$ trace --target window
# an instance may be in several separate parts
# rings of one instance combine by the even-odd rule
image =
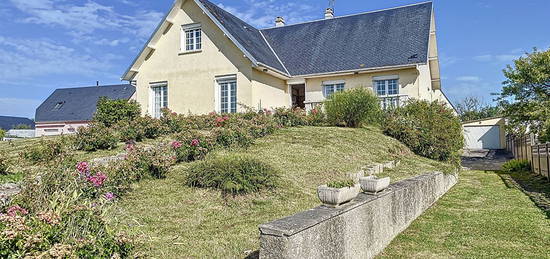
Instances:
[[[202,46],[202,31],[200,27],[200,24],[193,24],[191,25],[186,25],[182,26],[183,35],[184,37],[182,40],[182,50],[188,52],[201,50]]]
[[[230,78],[218,79],[217,82],[219,88],[220,98],[220,113],[237,113],[237,84],[236,77],[228,77]]]
[[[53,109],[53,110],[57,110],[61,109],[61,107],[65,104],[64,100],[63,102],[57,102]]]
[[[168,87],[167,83],[154,83],[156,84],[151,84],[152,96],[152,113],[155,118],[160,118],[162,113],[162,109],[168,107]]]
[[[324,95],[326,98],[330,97],[333,93],[338,92],[344,91],[345,85],[345,83],[341,82],[343,83],[324,83]]]
[[[399,94],[399,88],[398,79],[391,79],[389,80],[376,80],[375,79],[374,84],[376,88],[376,92],[378,96],[397,95]]]

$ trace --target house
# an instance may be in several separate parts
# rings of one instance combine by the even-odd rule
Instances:
[[[506,130],[505,132],[506,120],[502,117],[495,117],[493,118],[489,118],[465,122],[463,124],[465,143],[465,149],[473,150],[480,149],[489,149],[494,150],[506,148]]]
[[[34,121],[30,119],[22,117],[2,116],[0,116],[0,129],[5,130],[3,131],[8,131],[12,129],[18,128],[22,128],[22,127],[30,129],[34,129],[35,125]]]
[[[162,108],[166,107],[178,113],[202,114],[211,112],[232,113],[243,109],[238,103],[254,108],[299,107],[308,109],[322,102],[334,92],[356,87],[368,87],[378,95],[383,106],[400,105],[411,98],[441,101],[451,105],[441,89],[435,22],[432,3],[428,2],[376,11],[338,17],[331,8],[326,10],[325,19],[290,25],[286,25],[283,17],[276,17],[275,27],[261,30],[256,28],[207,0],[176,0],[149,40],[121,78],[136,85],[136,99],[143,108],[143,113],[158,117]]]
[[[57,89],[36,109],[36,136],[42,136],[66,134],[75,133],[78,128],[83,126],[87,126],[92,119],[97,109],[97,103],[100,97],[106,97],[113,100],[124,99],[128,100],[132,98],[135,92],[135,87],[131,85],[111,85],[107,86],[101,86],[74,88]]]

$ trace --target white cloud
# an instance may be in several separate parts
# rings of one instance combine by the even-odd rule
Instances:
[[[493,60],[493,56],[491,55],[482,55],[474,57],[474,60],[482,62],[489,62]]]
[[[120,32],[144,38],[150,35],[155,26],[163,17],[162,13],[154,11],[138,10],[133,15],[121,14],[116,11],[113,7],[100,4],[90,0],[81,5],[63,0],[10,0],[15,7],[27,15],[21,22],[51,26],[57,26],[68,30],[69,34],[76,38],[81,37],[88,36],[99,30]]]
[[[261,28],[274,27],[275,23],[275,18],[278,16],[282,16],[287,24],[293,24],[313,20],[317,17],[322,16],[307,15],[316,9],[320,9],[310,5],[297,2],[281,3],[281,1],[269,0],[245,0],[247,8],[238,8],[222,4],[218,4],[220,7],[254,26]]]
[[[32,40],[8,38],[0,36],[0,77],[0,83],[8,84],[31,82],[36,78],[40,76],[59,75],[104,75],[110,73],[113,67],[113,61],[122,58],[113,54],[93,55],[86,54],[69,47],[64,46],[52,41],[44,39]]]
[[[477,82],[481,81],[480,77],[474,76],[461,76],[456,78],[457,81],[468,82]]]
[[[12,98],[0,98],[0,107],[1,115],[6,116],[18,116],[32,118],[34,117],[36,108],[43,102],[39,100],[30,99]]]
[[[495,55],[488,54],[476,56],[473,59],[477,61],[481,62],[502,63],[512,63],[514,59],[515,60],[518,59],[524,55],[518,53],[517,51],[514,51],[509,54],[505,54]]]

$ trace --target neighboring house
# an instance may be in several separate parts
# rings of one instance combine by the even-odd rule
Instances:
[[[20,117],[4,116],[0,116],[0,129],[2,129],[6,131],[8,131],[17,127],[23,125],[27,126],[30,129],[34,129],[35,125],[34,121],[31,120],[31,119]]]
[[[123,99],[130,100],[135,92],[135,87],[131,85],[111,85],[109,86],[102,86],[75,88],[56,89],[36,110],[36,136],[42,136],[66,134],[75,133],[78,128],[83,126],[87,126],[92,119],[97,109],[97,103],[100,97],[106,97],[114,100]]]
[[[463,124],[464,133],[465,141],[465,149],[469,149],[473,150],[478,149],[504,149],[506,145],[506,131],[505,133],[506,120],[501,117],[497,117],[493,118],[489,118],[465,122]]]
[[[431,2],[339,17],[335,17],[331,8],[326,11],[326,19],[285,26],[284,19],[279,16],[276,20],[276,27],[262,30],[257,29],[207,0],[177,0],[122,78],[136,85],[136,99],[148,114],[158,117],[162,108],[167,107],[175,112],[201,114],[212,112],[236,112],[242,109],[238,104],[243,104],[255,108],[294,107],[308,108],[323,101],[334,92],[356,87],[369,87],[380,96],[382,105],[399,105],[411,98],[442,101],[451,105],[441,90],[441,86],[434,15]]]

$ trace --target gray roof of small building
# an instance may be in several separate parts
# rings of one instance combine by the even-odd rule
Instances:
[[[97,103],[100,97],[106,97],[113,100],[124,99],[130,99],[135,92],[135,87],[127,84],[124,85],[97,86],[91,87],[71,88],[57,89],[37,108],[35,122],[57,122],[80,121],[90,121],[93,117],[97,109]]]
[[[7,130],[5,131],[12,129],[17,126],[20,125],[27,125],[31,127],[33,130],[35,127],[35,123],[31,119],[22,117],[2,116],[0,116],[0,129]]]
[[[290,76],[296,76],[375,68],[423,63],[427,63],[430,28],[432,13],[432,3],[430,2],[365,13],[315,21],[260,30],[257,29],[207,0],[199,0],[229,32],[255,59],[264,64],[284,72],[288,71]]]

